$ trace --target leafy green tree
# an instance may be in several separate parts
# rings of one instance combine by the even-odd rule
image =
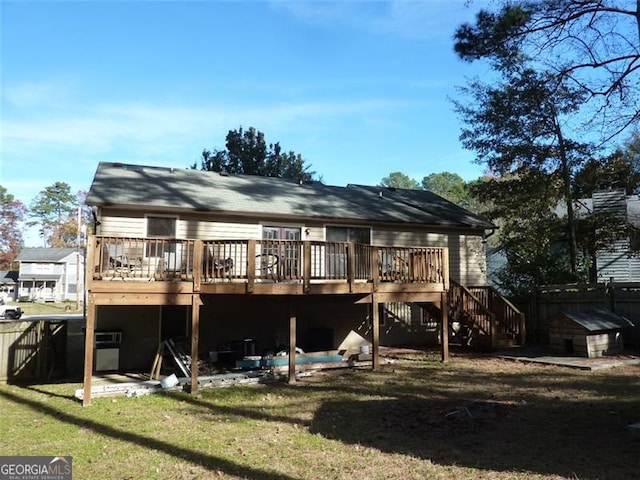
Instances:
[[[499,177],[486,177],[471,186],[471,194],[486,202],[490,207],[486,213],[499,227],[497,234],[489,239],[498,241],[493,245],[504,254],[507,260],[506,266],[493,278],[503,291],[516,296],[525,294],[538,285],[549,283],[563,283],[576,280],[576,276],[572,274],[569,259],[566,225],[552,207],[556,203],[561,199],[561,189],[559,185],[562,181],[559,174],[550,174],[534,169],[514,174],[509,174]]]
[[[470,206],[469,189],[469,185],[458,174],[449,172],[431,173],[422,179],[422,188],[437,194],[456,204],[466,208]]]
[[[379,185],[384,187],[391,188],[416,189],[420,189],[420,186],[418,182],[402,172],[397,171],[391,173],[387,176],[382,179]]]
[[[23,245],[22,224],[27,210],[23,203],[18,200],[11,194],[9,194],[6,188],[0,185],[0,270],[8,270],[14,267],[15,259]]]
[[[603,189],[616,189],[623,188],[628,195],[635,193],[640,186],[640,136],[635,132],[631,138],[626,141],[623,146],[617,149],[611,154],[602,158],[591,158],[576,172],[574,190],[576,198],[583,198],[590,197],[595,191]]]
[[[529,178],[532,172],[547,176],[550,186],[557,188],[553,194],[545,193],[546,210],[554,210],[559,199],[563,199],[567,210],[567,241],[571,274],[577,275],[577,246],[571,186],[572,175],[590,152],[590,145],[568,138],[566,122],[578,109],[583,99],[582,92],[570,87],[552,74],[536,72],[525,63],[519,63],[499,72],[502,76],[501,80],[487,84],[474,80],[461,90],[466,97],[465,101],[454,101],[455,108],[464,123],[461,138],[463,145],[476,153],[476,161],[486,166],[489,172],[499,177],[508,176],[514,180],[497,186],[503,188],[513,188],[514,181]],[[518,213],[513,201],[506,198],[505,208],[513,207],[512,215]]]
[[[28,222],[29,226],[39,225],[39,234],[43,239],[46,246],[65,247],[75,246],[77,242],[77,233],[69,233],[77,231],[77,211],[80,203],[78,197],[72,194],[69,185],[64,182],[56,182],[40,192],[31,203],[29,211],[29,216],[32,220]]]
[[[640,65],[640,2],[623,2],[615,0],[502,0],[495,9],[481,9],[476,16],[475,23],[462,24],[455,32],[455,50],[462,59],[469,61],[484,59],[489,61],[499,70],[509,69],[526,58],[534,59],[538,66],[553,73],[561,83],[582,90],[593,114],[592,120],[601,122],[607,140],[636,123],[640,118],[638,76]]]
[[[298,181],[307,181],[313,179],[315,172],[310,171],[308,166],[302,156],[292,151],[283,152],[279,142],[267,144],[263,133],[252,127],[245,131],[240,126],[238,130],[230,130],[226,136],[226,150],[203,150],[200,163],[201,170],[209,171],[224,172],[231,174],[244,174],[292,179]],[[198,168],[194,163],[191,168]]]

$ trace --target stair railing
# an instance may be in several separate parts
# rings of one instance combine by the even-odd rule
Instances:
[[[471,323],[479,328],[484,334],[489,336],[492,349],[495,343],[496,323],[496,316],[471,290],[450,278],[449,302],[452,313],[456,313],[470,317]]]

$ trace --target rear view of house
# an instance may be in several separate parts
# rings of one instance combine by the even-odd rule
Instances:
[[[110,344],[111,369],[148,371],[161,342],[178,338],[187,338],[193,358],[219,358],[223,355],[269,354],[283,349],[290,354],[290,376],[295,372],[295,350],[333,352],[353,330],[372,342],[374,368],[377,361],[377,347],[382,344],[423,344],[438,341],[437,325],[446,328],[450,277],[458,285],[486,285],[484,239],[496,226],[430,192],[355,185],[342,187],[272,178],[122,164],[100,163],[86,201],[95,210],[96,234],[89,237],[87,256],[88,303],[85,387],[90,383],[97,338],[118,339]],[[192,389],[197,389],[197,372],[193,372]],[[479,307],[476,316],[493,315]],[[495,316],[483,328],[492,330]]]

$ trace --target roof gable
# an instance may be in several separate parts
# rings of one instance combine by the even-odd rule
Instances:
[[[121,206],[137,208],[151,208],[156,211],[174,211],[179,210],[254,215],[259,212],[264,215],[350,220],[365,222],[407,223],[481,229],[496,228],[492,224],[430,192],[408,193],[404,191],[393,192],[389,189],[379,196],[380,187],[352,186],[342,187],[325,185],[318,182],[300,183],[286,179],[245,175],[224,175],[216,172],[131,165],[104,162],[99,164],[86,201],[88,205],[105,206]]]

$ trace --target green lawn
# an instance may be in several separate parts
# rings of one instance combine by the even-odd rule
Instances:
[[[62,302],[58,303],[44,302],[8,302],[6,303],[18,306],[22,309],[24,315],[43,315],[50,314],[54,315],[68,313],[76,314],[83,312],[83,307],[80,303],[80,308],[76,310],[76,301],[72,302]]]
[[[626,425],[640,420],[640,366],[590,372],[515,363],[481,356],[455,355],[449,363],[440,363],[436,352],[407,351],[376,373],[366,370],[344,370],[320,373],[301,379],[296,385],[278,384],[236,387],[203,391],[199,394],[163,394],[132,398],[94,398],[92,406],[85,408],[70,397],[79,384],[0,386],[0,408],[3,418],[0,434],[0,455],[72,455],[75,479],[328,479],[637,479],[640,471],[640,439],[632,434]]]

